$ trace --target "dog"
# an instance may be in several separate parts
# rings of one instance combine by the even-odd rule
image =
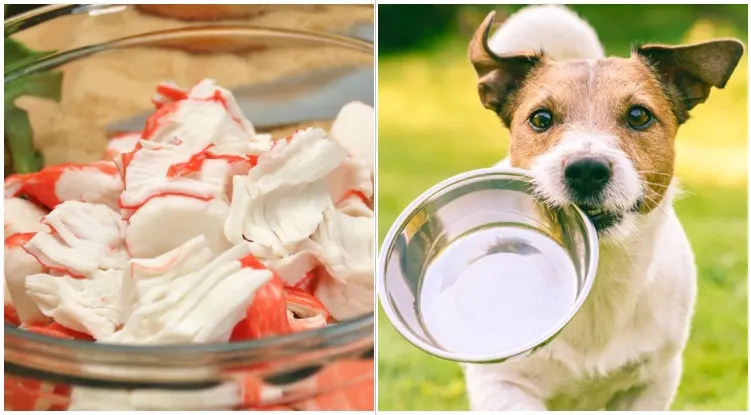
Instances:
[[[673,400],[682,375],[682,354],[688,338],[695,300],[697,275],[693,252],[672,205],[678,191],[674,172],[676,131],[695,106],[707,100],[711,87],[724,88],[745,50],[741,41],[725,39],[684,46],[648,44],[635,47],[629,58],[606,58],[595,31],[574,12],[560,5],[530,6],[512,15],[489,40],[494,13],[490,13],[475,33],[469,47],[469,57],[478,77],[478,91],[482,106],[495,112],[510,132],[510,156],[497,165],[529,170],[537,198],[550,206],[578,205],[590,219],[598,233],[600,258],[594,285],[582,308],[552,342],[533,354],[499,364],[463,364],[471,410],[668,410]]]

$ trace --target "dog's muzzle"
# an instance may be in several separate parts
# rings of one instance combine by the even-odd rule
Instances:
[[[589,217],[598,231],[616,224],[623,216],[619,213],[605,211],[602,206],[604,199],[604,192],[613,175],[612,162],[602,157],[589,155],[573,157],[564,163],[564,176],[567,192],[572,201],[580,207]]]
[[[603,192],[610,180],[613,173],[611,163],[607,160],[601,157],[591,156],[581,156],[567,160],[564,167],[564,172],[565,182],[571,197],[575,203],[591,204],[595,205],[602,201],[603,197]]]

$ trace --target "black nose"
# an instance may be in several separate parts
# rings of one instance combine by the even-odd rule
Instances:
[[[588,156],[572,159],[566,163],[564,173],[566,182],[569,188],[574,192],[576,197],[591,197],[596,196],[604,189],[612,175],[610,162],[600,157],[595,157]]]

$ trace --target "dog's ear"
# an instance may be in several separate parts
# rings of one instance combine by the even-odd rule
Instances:
[[[484,107],[497,113],[506,125],[510,125],[511,114],[508,108],[509,98],[519,87],[521,83],[542,59],[542,54],[530,51],[519,51],[511,54],[497,55],[489,49],[487,42],[490,30],[496,12],[491,12],[476,31],[469,45],[469,57],[478,77],[478,88],[480,99]]]
[[[688,115],[688,110],[705,101],[708,97],[711,87],[724,88],[744,52],[744,45],[737,40],[723,39],[688,45],[676,46],[654,45],[647,45],[638,47],[635,52],[639,57],[645,58],[658,74],[669,93],[683,116],[679,116],[679,122],[685,121]]]

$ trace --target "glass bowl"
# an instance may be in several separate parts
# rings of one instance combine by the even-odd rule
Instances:
[[[195,22],[139,13],[133,6],[77,5],[45,7],[5,21],[5,34],[33,48],[57,48],[56,52],[5,72],[5,83],[24,78],[26,84],[33,84],[36,74],[53,70],[63,72],[62,92],[59,102],[23,97],[16,104],[28,114],[36,145],[47,165],[69,162],[91,162],[103,156],[111,124],[148,111],[155,86],[161,81],[170,80],[185,88],[203,78],[212,78],[226,88],[262,83],[310,71],[349,65],[364,68],[373,67],[373,44],[341,35],[247,25],[244,20]],[[374,315],[369,314],[336,324],[291,335],[254,341],[222,344],[143,346],[109,345],[53,338],[26,332],[5,323],[5,410],[29,410],[68,409],[71,393],[85,395],[85,409],[214,410],[282,409],[307,410],[372,410],[374,405],[373,386],[373,351]],[[285,12],[293,17],[285,26],[324,25],[326,9],[305,7],[265,6],[269,24],[284,21]],[[270,132],[280,136],[297,126],[291,125]],[[343,31],[349,23],[340,16],[334,19]],[[302,125],[331,125],[333,118]]]

